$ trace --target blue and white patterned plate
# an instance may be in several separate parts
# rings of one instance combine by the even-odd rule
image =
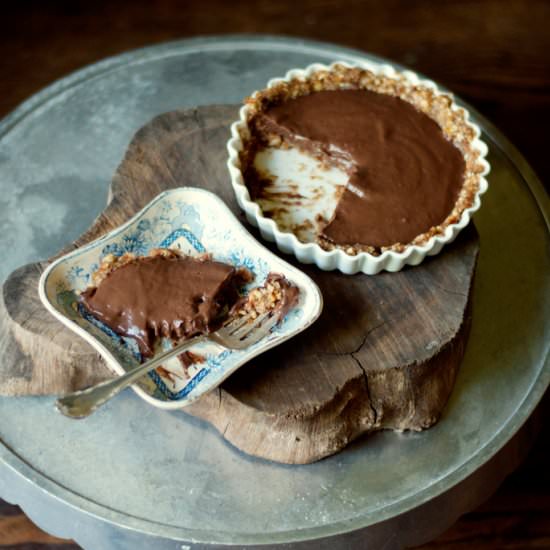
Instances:
[[[310,278],[263,247],[245,230],[223,202],[216,195],[202,189],[183,187],[162,193],[128,222],[97,240],[58,259],[45,270],[39,282],[39,294],[44,305],[53,315],[94,347],[115,372],[121,374],[136,364],[141,359],[133,339],[121,338],[78,306],[77,293],[87,287],[91,276],[106,254],[120,255],[128,252],[146,256],[151,248],[176,248],[189,255],[197,255],[205,252],[212,253],[213,259],[237,266],[244,266],[253,272],[255,278],[250,287],[262,285],[270,271],[283,274],[300,289],[299,301],[269,336],[247,350],[229,351],[214,343],[205,342],[191,348],[200,360],[185,370],[177,358],[168,361],[160,372],[154,371],[133,386],[138,395],[157,407],[168,409],[181,408],[217,386],[240,366],[259,354],[298,334],[317,319],[322,309],[322,296],[317,286]],[[164,347],[172,344],[165,340]]]

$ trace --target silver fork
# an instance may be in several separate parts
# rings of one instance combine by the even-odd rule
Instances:
[[[169,350],[134,368],[117,378],[103,382],[89,388],[63,396],[56,401],[56,405],[59,411],[68,417],[77,418],[87,417],[99,407],[151,370],[159,366],[167,360],[183,352],[190,347],[204,340],[211,340],[229,349],[241,350],[249,347],[263,339],[277,323],[279,319],[278,315],[268,312],[253,318],[251,314],[232,319],[215,332],[205,335],[201,335],[185,341],[175,346]]]

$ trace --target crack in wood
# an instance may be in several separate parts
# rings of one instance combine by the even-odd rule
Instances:
[[[40,311],[44,309],[42,305],[43,304],[40,304],[33,309],[32,309],[30,313],[29,313],[22,319],[17,319],[16,321],[18,325],[19,325],[26,330],[27,330],[25,326],[31,318],[32,318]],[[54,335],[54,337],[58,334],[59,334],[57,331]]]
[[[460,292],[448,289],[439,284],[435,282],[430,283],[438,289],[446,293],[467,298],[468,296],[468,292]]]
[[[172,181],[172,185],[176,187],[178,186],[178,182],[177,181],[170,165],[169,164],[168,159],[162,157],[162,161],[166,170]]]
[[[227,422],[222,432],[221,433],[222,437],[226,438],[225,437],[226,433],[231,423],[231,421],[227,421]]]
[[[369,336],[376,330],[388,322],[386,320],[382,320],[380,323],[369,329],[367,331],[363,337],[361,343],[354,349],[350,351],[318,351],[317,353],[322,355],[337,356],[352,356],[360,351],[366,342]]]
[[[357,365],[362,371],[364,380],[367,397],[369,401],[369,405],[374,417],[373,420],[373,426],[377,426],[378,415],[378,411],[374,406],[371,397],[368,375],[360,360],[352,352],[351,357],[353,358]]]

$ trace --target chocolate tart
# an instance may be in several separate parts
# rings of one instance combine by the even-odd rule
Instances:
[[[228,144],[230,170],[238,201],[252,223],[260,226],[263,236],[275,240],[281,249],[294,252],[301,261],[315,262],[324,269],[337,268],[349,273],[360,271],[375,273],[382,269],[397,270],[407,264],[418,264],[426,255],[435,254],[468,223],[472,212],[480,206],[479,196],[488,187],[484,177],[490,169],[484,158],[488,147],[479,139],[480,131],[469,119],[468,113],[429,81],[420,81],[412,72],[398,73],[390,67],[367,64],[358,66],[337,63],[329,67],[314,65],[303,71],[290,71],[285,79],[271,80],[266,89],[254,93],[240,110],[241,120],[232,126],[232,138]],[[273,184],[278,176],[261,170],[256,161],[264,152],[293,149],[315,159],[322,169],[337,168],[345,174],[344,184],[333,188],[332,212],[304,221],[316,229],[304,238],[303,219],[292,225],[285,217],[289,206],[308,205],[305,191],[295,184],[289,193],[274,192]],[[325,257],[322,252],[336,252],[339,256]]]
[[[282,319],[297,301],[299,289],[280,274],[270,273],[263,286],[254,288],[245,294],[241,292],[244,285],[254,280],[252,273],[245,268],[238,268],[212,259],[206,254],[196,257],[187,256],[174,249],[153,249],[148,256],[136,256],[128,252],[121,256],[107,255],[92,276],[92,284],[80,294],[80,302],[87,312],[119,335],[135,339],[143,358],[153,357],[157,342],[162,338],[169,338],[176,342],[201,334],[206,334],[219,328],[228,317],[248,315],[254,318],[263,313],[268,312]]]
[[[170,338],[176,341],[215,330],[229,311],[240,299],[239,289],[253,277],[249,272],[208,258],[193,258],[168,249],[156,249],[148,256],[137,257],[132,254],[115,257],[111,255],[105,257],[97,272],[93,276],[93,285],[80,294],[80,302],[90,314],[121,336],[129,337],[135,340],[143,357],[153,357],[155,343],[162,337]]]

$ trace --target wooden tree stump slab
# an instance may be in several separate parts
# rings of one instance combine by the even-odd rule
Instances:
[[[321,317],[310,329],[288,342],[260,356],[232,375],[222,386],[186,408],[186,412],[210,422],[229,441],[246,453],[286,463],[309,463],[336,452],[362,434],[380,429],[421,430],[437,422],[450,394],[465,347],[470,321],[470,297],[478,250],[478,237],[472,226],[438,256],[396,274],[384,273],[374,276],[359,275],[349,276],[299,264],[291,257],[285,258],[307,272],[321,288],[325,304]],[[198,186],[216,192],[244,222],[236,203],[225,164],[229,123],[237,117],[237,106],[220,105],[162,114],[137,132],[111,183],[108,205],[89,230],[62,252],[83,245],[124,222],[163,190],[181,186]],[[37,282],[46,262],[24,266],[11,274],[3,287],[3,299],[0,303],[0,344],[3,354],[0,370],[0,393],[9,395],[66,393],[112,376],[93,349],[49,315],[38,300]]]

